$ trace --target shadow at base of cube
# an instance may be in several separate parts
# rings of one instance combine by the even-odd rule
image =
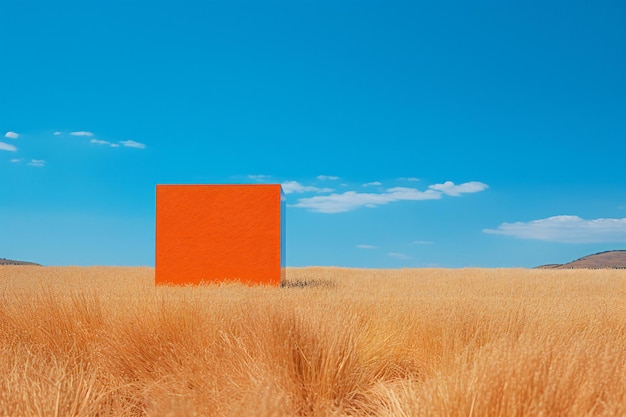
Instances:
[[[333,281],[329,280],[309,279],[300,279],[296,280],[291,280],[281,283],[281,288],[308,288],[312,287],[323,288],[334,288],[338,285]]]

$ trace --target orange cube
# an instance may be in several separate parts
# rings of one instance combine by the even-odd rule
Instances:
[[[285,234],[284,223],[285,209],[284,196],[280,184],[268,184],[248,185],[156,185],[156,239],[155,284],[183,285],[234,280],[252,284],[280,285],[284,281],[285,267]]]

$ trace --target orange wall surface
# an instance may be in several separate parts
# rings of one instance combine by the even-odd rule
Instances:
[[[284,199],[280,185],[276,184],[247,185],[156,185],[156,245],[155,284],[167,284],[182,285],[235,280],[251,284],[280,285],[284,275]]]

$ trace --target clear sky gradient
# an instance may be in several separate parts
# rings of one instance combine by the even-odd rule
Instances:
[[[52,265],[154,265],[155,184],[179,183],[282,183],[287,194],[287,265],[330,265],[360,267],[530,267],[546,263],[562,263],[590,253],[626,247],[626,4],[622,1],[185,1],[132,0],[48,1],[1,1],[0,7],[0,256]]]

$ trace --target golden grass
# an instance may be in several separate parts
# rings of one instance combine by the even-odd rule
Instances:
[[[0,266],[0,415],[7,416],[491,416],[626,416],[626,270],[423,269],[365,270],[330,268],[289,268],[287,288],[249,287],[234,283],[193,288],[153,287],[153,268],[94,268]]]

